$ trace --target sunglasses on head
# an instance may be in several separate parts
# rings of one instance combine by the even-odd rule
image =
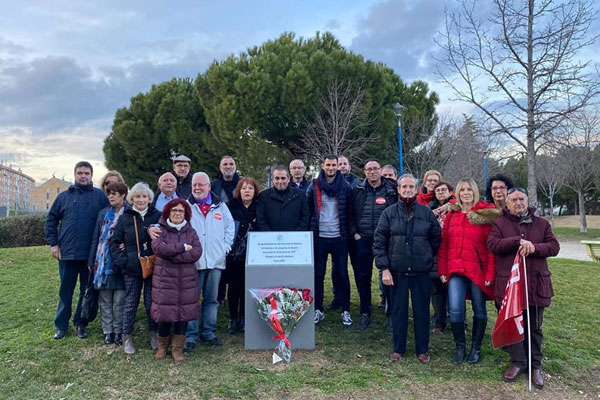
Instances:
[[[515,192],[516,191],[520,192],[524,194],[527,194],[527,192],[524,188],[518,187],[511,187],[507,192],[507,194],[511,194]]]

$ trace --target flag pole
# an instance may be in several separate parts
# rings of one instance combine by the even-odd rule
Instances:
[[[530,314],[529,309],[528,288],[526,262],[526,257],[522,255],[523,261],[523,273],[525,281],[525,287],[527,318],[527,327],[528,349],[528,389],[531,393],[532,389],[532,377],[531,354],[531,335]]]

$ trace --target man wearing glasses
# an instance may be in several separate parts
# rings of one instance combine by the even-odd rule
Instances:
[[[291,178],[289,182],[289,186],[295,188],[302,190],[304,192],[308,190],[309,183],[305,176],[306,169],[303,161],[299,159],[293,159],[289,165],[289,169],[291,174]]]

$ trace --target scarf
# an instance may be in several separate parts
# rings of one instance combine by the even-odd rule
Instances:
[[[177,230],[177,231],[181,231],[181,229],[188,223],[186,222],[188,221],[184,220],[179,224],[175,224],[168,219],[166,221],[168,225],[169,226]]]
[[[529,213],[528,209],[525,213],[519,216],[518,215],[519,220],[519,224],[523,224],[532,223],[532,220],[529,214]]]
[[[416,199],[416,196],[414,196],[410,198],[405,198],[401,196],[399,196],[400,201],[402,201],[405,205],[406,215],[408,219],[411,216],[413,205]]]
[[[336,171],[336,174],[333,181],[329,183],[326,178],[323,170],[321,170],[317,179],[318,184],[319,188],[327,194],[327,196],[334,198],[338,198],[337,197],[343,188],[345,181],[344,177],[340,171]]]
[[[139,214],[141,217],[143,221],[144,219],[144,218],[147,213],[149,209],[148,205],[144,210],[140,211],[138,211],[134,206],[133,210]]]
[[[94,267],[94,286],[96,289],[100,289],[102,285],[106,284],[108,277],[116,272],[116,266],[109,250],[110,239],[111,239],[116,225],[120,215],[122,215],[125,208],[124,205],[117,214],[112,206],[106,210],[103,220],[100,232],[100,236],[96,253],[96,257]]]
[[[430,202],[434,199],[435,195],[436,194],[432,191],[431,193],[428,193],[426,187],[422,187],[419,192],[417,199],[418,202],[423,205],[428,206]]]

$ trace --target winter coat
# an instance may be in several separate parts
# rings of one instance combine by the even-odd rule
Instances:
[[[492,222],[501,215],[500,210],[485,202],[479,202],[466,213],[462,213],[459,204],[452,204],[451,209],[446,218],[442,230],[442,240],[438,255],[438,276],[446,276],[449,281],[454,273],[463,276],[469,279],[480,287],[488,299],[493,299],[493,286],[485,287],[485,281],[493,282],[495,278],[495,259],[493,253],[487,249],[486,244]]]
[[[352,191],[351,185],[345,182],[336,198],[338,207],[338,213],[340,236],[343,240],[348,240],[350,232],[357,231],[352,225],[354,224],[353,212]],[[310,218],[309,227],[314,233],[313,238],[319,238],[319,231],[320,215],[323,191],[319,188],[318,179],[314,179],[310,185],[306,193]]]
[[[94,267],[96,262],[96,258],[100,236],[105,214],[111,206],[109,206],[99,211],[92,237],[92,240],[89,252],[88,262],[88,266]],[[106,283],[102,285],[101,289],[125,289],[123,275],[119,267],[115,265],[115,273],[108,275]],[[130,208],[130,205],[124,200],[123,209],[124,207],[123,213]],[[112,236],[108,240],[112,240]],[[115,229],[116,231],[116,224]]]
[[[154,208],[149,208],[143,219],[139,213],[133,207],[124,212],[118,221],[112,238],[110,244],[110,251],[116,265],[120,267],[124,275],[142,276],[142,271],[138,257],[134,221],[136,217],[138,231],[140,254],[142,256],[149,256],[153,254],[151,246],[151,240],[147,230],[150,225],[157,224],[161,216],[160,212]],[[121,243],[125,243],[125,250],[121,250],[119,247]]]
[[[372,238],[380,218],[384,210],[398,201],[398,196],[396,186],[393,180],[385,178],[381,178],[383,183],[376,188],[374,188],[368,183],[366,179],[353,189],[354,219],[352,237],[356,232],[363,236]]]
[[[281,193],[274,188],[264,189],[259,195],[257,211],[257,227],[259,231],[305,231],[309,230],[309,214],[307,198],[305,193],[297,188],[288,188]]]
[[[419,191],[417,198],[417,201],[421,204],[425,206],[428,206],[430,202],[434,200],[435,198],[435,193],[431,192],[428,192],[427,188],[423,186]]]
[[[305,193],[310,185],[310,183],[304,176],[301,181],[299,186],[298,187],[294,181],[291,178],[288,186],[292,188],[295,188],[303,191]]]
[[[494,294],[496,302],[500,304],[503,299],[505,290],[514,259],[522,239],[532,242],[535,247],[535,252],[526,257],[528,288],[530,306],[549,307],[554,294],[550,274],[546,258],[556,256],[560,249],[559,243],[552,232],[550,225],[545,219],[535,216],[535,207],[529,207],[530,222],[520,223],[519,217],[512,215],[507,208],[503,210],[504,215],[495,220],[487,241],[487,247],[496,255],[496,277]],[[525,295],[523,291],[523,305],[525,305]]]
[[[237,184],[240,179],[240,174],[236,171],[233,176],[232,181],[232,189],[230,194],[225,189],[223,183],[225,182],[221,173],[213,180],[211,182],[211,191],[217,195],[225,203],[230,200],[233,196],[233,192]]]
[[[356,176],[350,173],[346,175],[345,176],[346,182],[350,185],[352,189],[354,188],[361,183],[361,180]]]
[[[191,195],[192,187],[192,179],[193,175],[191,172],[182,180],[173,170],[172,173],[175,177],[177,181],[177,185],[176,192],[179,198],[187,199]]]
[[[242,240],[247,240],[246,235],[249,229],[254,230],[256,226],[257,199],[254,199],[247,209],[240,199],[234,198],[228,201],[227,205],[233,217],[235,225],[235,237],[232,249],[236,248]],[[234,260],[229,257],[226,260],[227,264],[225,275],[221,277],[227,281],[231,279],[244,281],[245,258],[240,260]]]
[[[375,232],[373,246],[376,267],[382,270],[388,269],[392,272],[407,275],[413,275],[429,273],[433,265],[433,259],[440,245],[440,227],[433,213],[426,207],[419,204],[415,201],[408,205],[411,214],[407,216],[407,204],[400,199],[396,204],[389,207],[383,211]]]
[[[202,247],[196,231],[188,223],[179,230],[168,225],[162,216],[160,220],[161,236],[152,241],[152,248],[156,257],[152,280],[152,298],[151,315],[153,320],[157,322],[171,322],[196,320],[200,314],[198,278],[195,264],[202,254]],[[191,250],[185,252],[184,243],[192,246]]]
[[[199,238],[202,245],[203,251],[202,255],[196,263],[196,270],[213,269],[225,269],[226,254],[230,251],[234,238],[235,225],[231,214],[225,203],[220,200],[219,196],[211,192],[212,203],[205,218],[192,196],[188,198],[192,211],[191,225],[195,230]]]
[[[76,184],[70,186],[67,190],[59,194],[53,203],[48,213],[45,224],[45,236],[50,246],[59,245],[62,260],[88,260],[90,245],[98,212],[109,205],[108,199],[103,191],[90,185],[80,185]]]

